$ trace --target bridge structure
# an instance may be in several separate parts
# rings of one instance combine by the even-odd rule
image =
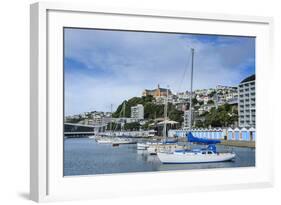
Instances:
[[[76,123],[64,123],[64,135],[67,136],[73,135],[74,136],[78,136],[93,135],[100,132],[104,132],[106,129],[107,124],[93,125],[88,125]]]

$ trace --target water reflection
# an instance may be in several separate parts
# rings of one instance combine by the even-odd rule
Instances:
[[[84,139],[64,139],[64,176],[77,175],[108,174],[115,173],[140,172],[155,171],[180,170],[216,168],[239,167],[244,167],[255,166],[255,149],[247,148],[231,148],[237,155],[234,161],[229,162],[194,164],[162,164],[156,155],[150,155],[145,151],[136,149],[136,145],[132,144],[126,145],[121,145],[117,147],[113,147],[109,144],[98,144],[92,139],[82,138]],[[222,146],[217,146],[218,151],[227,151],[229,148]]]

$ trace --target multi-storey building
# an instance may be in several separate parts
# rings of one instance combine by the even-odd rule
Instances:
[[[140,119],[144,119],[144,108],[142,104],[137,104],[139,105],[133,106],[131,108],[131,118]]]
[[[176,95],[178,99],[183,100],[189,99],[190,95],[191,94],[187,91],[185,92],[178,92]]]
[[[183,128],[185,129],[189,128],[189,112],[187,109],[185,112],[184,110],[184,115]]]
[[[92,123],[96,125],[98,125],[102,124],[103,119],[102,121],[103,117],[100,115],[97,114],[93,116],[92,119]]]
[[[237,91],[237,87],[229,86],[217,85],[216,87],[216,91],[219,92],[224,92],[222,93],[231,92],[236,92]]]
[[[242,127],[255,127],[256,112],[255,105],[255,75],[251,75],[243,80],[239,85],[238,90],[238,102],[239,122],[239,126]]]
[[[187,111],[184,111],[184,115],[183,128],[186,129],[190,129],[190,111],[189,110],[185,110]],[[194,116],[194,111],[192,108],[192,118],[194,117],[193,114]],[[194,123],[192,122],[191,122],[192,125]]]

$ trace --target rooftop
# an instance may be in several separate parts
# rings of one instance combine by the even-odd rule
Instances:
[[[158,83],[158,87],[156,89],[148,90],[150,89],[145,89],[145,91],[152,92],[154,92],[158,90],[159,88],[160,92],[167,92],[167,90],[170,94],[171,92],[171,90],[169,89],[163,88],[162,89]]]
[[[153,92],[157,91],[157,89],[161,90],[159,91],[162,92],[166,92],[168,90],[170,92],[171,92],[170,89],[160,88],[155,89],[151,89],[153,90],[145,89],[145,91],[148,91]]]
[[[243,83],[253,81],[255,80],[255,74],[254,74],[250,76],[241,81],[240,83]]]

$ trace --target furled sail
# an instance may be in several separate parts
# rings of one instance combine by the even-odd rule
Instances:
[[[192,133],[190,131],[187,135],[187,141],[190,142],[205,144],[209,144],[207,145],[213,144],[217,144],[221,142],[220,140],[207,139],[203,138],[194,137]]]

